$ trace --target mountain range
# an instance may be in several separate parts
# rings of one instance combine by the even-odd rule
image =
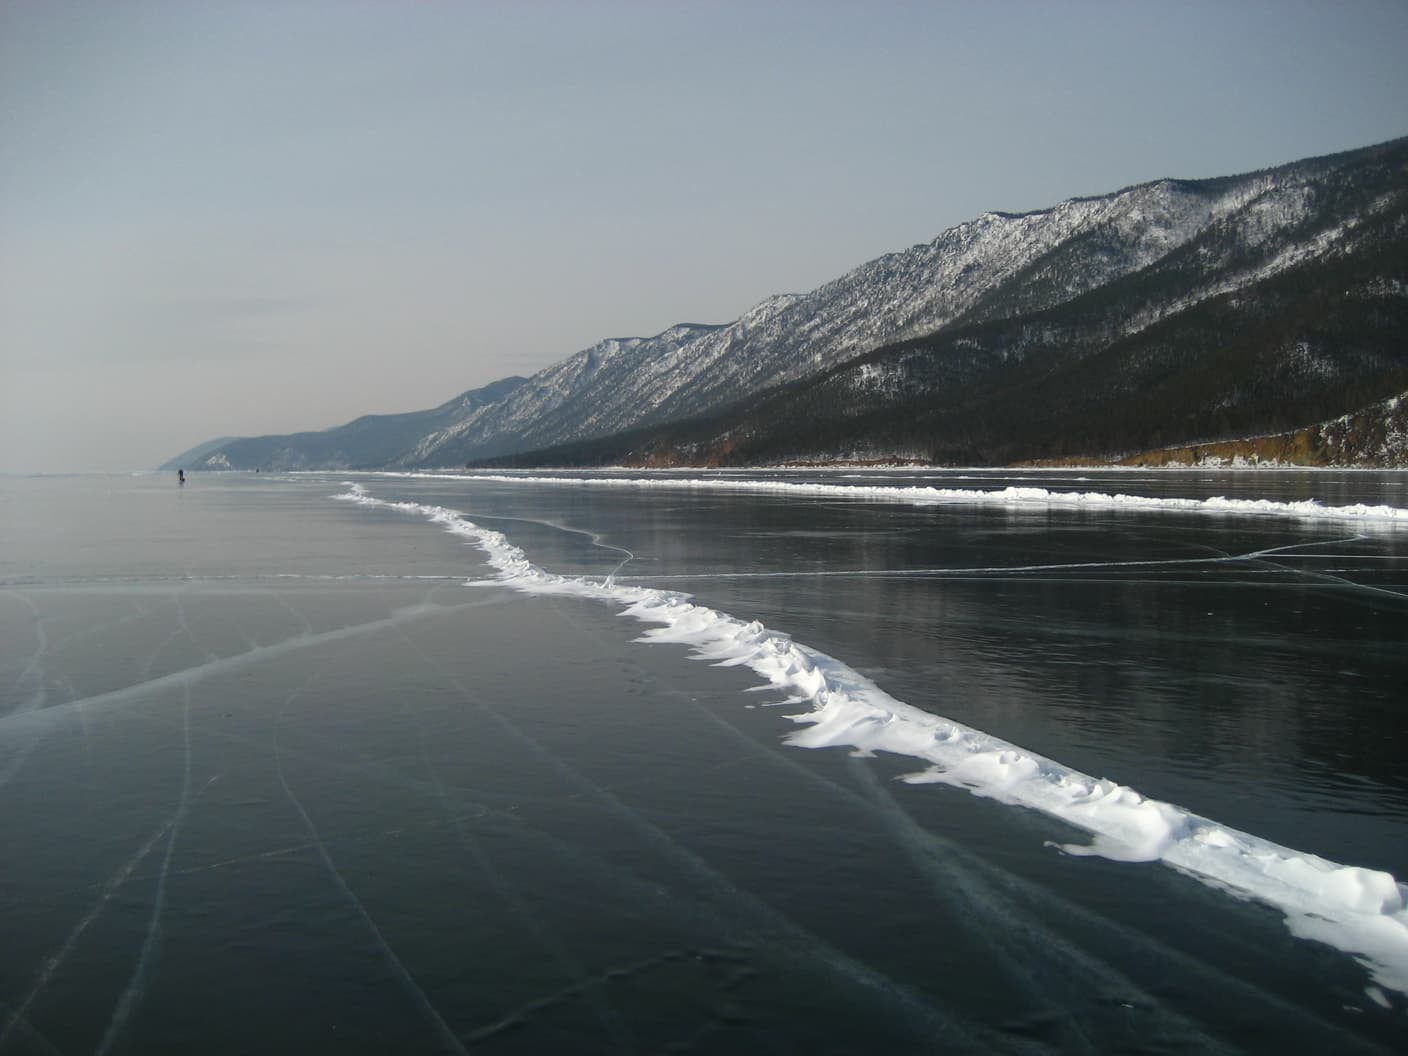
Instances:
[[[427,411],[369,416],[321,432],[210,441],[169,461],[170,468],[375,469],[486,465],[718,465],[889,458],[972,465],[1069,458],[1112,460],[1140,451],[1296,430],[1368,407],[1408,388],[1408,141],[1402,140],[1238,176],[1204,180],[1160,180],[1026,214],[988,213],[907,250],[884,255],[808,293],[772,296],[726,326],[680,323],[653,337],[606,339],[527,378],[505,378]]]

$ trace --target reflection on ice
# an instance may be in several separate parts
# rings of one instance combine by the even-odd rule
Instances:
[[[503,534],[479,527],[445,507],[375,499],[359,484],[337,498],[425,517],[483,549],[505,585],[528,592],[572,595],[625,605],[625,613],[654,626],[641,637],[644,642],[686,644],[696,657],[720,664],[747,666],[779,690],[812,703],[810,711],[793,717],[801,728],[788,737],[791,744],[812,748],[843,746],[866,752],[883,751],[921,760],[928,767],[908,780],[948,784],[1001,802],[1033,809],[1064,821],[1094,836],[1089,846],[1067,845],[1065,851],[1128,861],[1161,861],[1212,886],[1278,908],[1295,935],[1320,941],[1356,956],[1382,985],[1408,994],[1408,889],[1388,873],[1336,863],[1241,832],[1105,779],[1095,778],[977,730],[903,704],[840,661],[761,626],[694,603],[685,594],[551,574],[535,566]],[[1339,511],[1336,516],[1382,516]]]

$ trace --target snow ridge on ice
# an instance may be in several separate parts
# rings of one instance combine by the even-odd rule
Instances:
[[[1327,506],[1314,499],[1292,502],[1214,497],[1203,499],[1142,496],[1118,493],[1053,491],[1045,488],[1010,486],[993,490],[943,488],[930,486],[864,485],[708,478],[630,478],[497,475],[487,474],[408,473],[383,475],[507,483],[522,483],[592,487],[665,488],[693,490],[747,491],[848,498],[919,505],[960,504],[1031,508],[1114,509],[1121,510],[1270,515],[1311,519],[1337,519],[1408,526],[1408,508],[1362,504]]]
[[[1408,887],[1386,872],[1338,863],[1227,827],[1170,803],[1154,800],[1111,780],[1093,777],[973,728],[903,703],[840,661],[761,625],[694,603],[683,593],[550,573],[532,564],[502,533],[477,526],[456,509],[374,498],[363,485],[347,482],[350,490],[334,498],[424,517],[482,549],[503,585],[526,592],[577,596],[625,606],[623,613],[652,626],[639,641],[687,645],[695,658],[731,666],[746,666],[792,699],[811,702],[811,711],[789,717],[801,727],[786,738],[789,744],[808,748],[847,747],[864,752],[884,751],[920,760],[928,767],[904,779],[912,783],[942,783],[1005,803],[1040,811],[1092,835],[1090,845],[1063,844],[1065,852],[1131,862],[1161,861],[1207,884],[1278,909],[1293,934],[1330,945],[1359,959],[1380,985],[1408,994]]]

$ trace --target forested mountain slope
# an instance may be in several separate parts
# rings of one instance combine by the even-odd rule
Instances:
[[[555,457],[735,461],[902,451],[941,461],[992,461],[1225,435],[1239,429],[1303,425],[1402,390],[1404,190],[1408,177],[1408,140],[1250,174],[1203,181],[1162,180],[1024,215],[988,213],[931,241],[876,259],[807,294],[771,297],[727,326],[680,324],[650,338],[608,339],[526,379],[508,379],[419,415],[375,416],[326,432],[209,444],[197,467],[434,467],[553,448]]]
[[[946,463],[991,464],[1018,460],[1118,454],[1168,445],[1285,431],[1344,414],[1408,389],[1408,143],[1399,141],[1358,162],[1293,186],[1277,182],[1150,264],[1055,304],[1029,310],[1065,272],[1072,253],[1087,258],[1104,239],[1098,230],[1051,252],[954,321],[930,334],[878,348],[810,379],[764,392],[703,418],[520,459],[520,463],[589,462],[737,464],[842,457],[910,457]]]

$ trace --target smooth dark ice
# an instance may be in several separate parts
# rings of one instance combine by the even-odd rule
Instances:
[[[909,758],[787,746],[796,710],[746,669],[691,662],[686,648],[640,644],[642,625],[589,598],[528,595],[494,583],[484,553],[420,517],[333,501],[344,478],[192,474],[182,489],[167,477],[4,479],[0,573],[0,1053],[103,1052],[1394,1052],[1408,1044],[1408,1001],[1340,950],[1293,936],[1279,914],[1159,865],[1072,857],[1053,847],[1080,838],[1062,822],[956,789],[894,780],[921,767]],[[453,507],[507,537],[543,570],[690,592],[698,602],[785,633],[852,666],[899,699],[1287,846],[1408,878],[1407,535],[1291,519],[923,507],[795,496],[357,477],[376,497]],[[1331,487],[1324,499],[1408,504],[1398,477],[1244,474],[1208,482],[1173,474],[1082,481],[1080,489],[1264,496]]]

